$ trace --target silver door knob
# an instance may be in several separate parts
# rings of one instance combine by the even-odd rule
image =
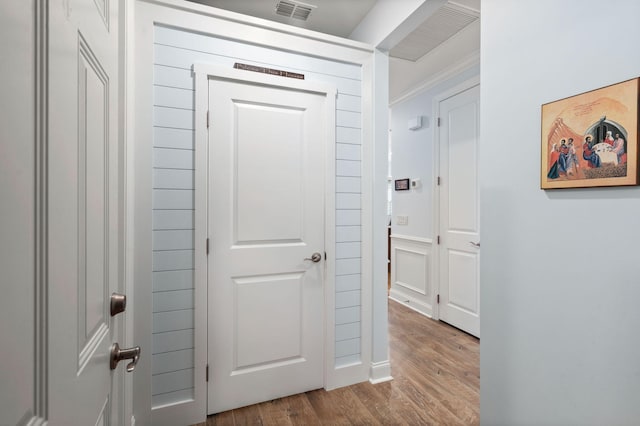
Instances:
[[[322,259],[322,255],[320,253],[316,252],[315,253],[314,252],[310,258],[306,258],[303,260],[310,260],[316,263],[321,261],[320,260]]]
[[[479,248],[480,246],[480,242],[476,242],[470,241],[468,242],[475,247]]]
[[[110,369],[115,370],[119,362],[126,359],[131,359],[132,361],[127,365],[126,370],[128,372],[132,372],[135,368],[140,356],[141,349],[138,345],[132,348],[124,349],[120,349],[118,343],[114,343],[111,347],[110,354]]]

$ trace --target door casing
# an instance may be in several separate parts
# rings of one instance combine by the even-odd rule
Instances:
[[[328,385],[328,371],[333,370],[335,337],[334,313],[335,309],[335,144],[335,113],[337,92],[335,88],[327,84],[274,76],[254,72],[231,69],[209,64],[200,63],[193,66],[195,77],[195,152],[207,152],[208,137],[207,118],[209,106],[209,78],[224,79],[262,85],[280,87],[326,95],[325,112],[326,136],[324,142],[325,169],[324,220],[324,243],[326,254],[324,265],[324,299],[323,303],[324,331],[324,387]],[[207,181],[208,155],[196,155],[195,166],[195,233],[196,237],[195,268],[195,294],[206,295],[202,297],[206,304],[207,285],[207,250],[197,248],[206,246],[205,238],[214,236],[208,235],[207,213],[208,197]],[[201,349],[196,348],[196,361],[203,355],[206,361],[207,353],[206,328],[201,324],[208,324],[206,308],[201,309],[196,295],[196,330],[199,324],[204,330],[196,331],[196,345],[201,342]]]

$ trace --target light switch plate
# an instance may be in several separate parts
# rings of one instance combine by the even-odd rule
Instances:
[[[408,225],[408,216],[404,215],[398,215],[396,221],[398,226],[399,225]]]

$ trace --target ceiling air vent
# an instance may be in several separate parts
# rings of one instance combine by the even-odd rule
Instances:
[[[438,10],[389,52],[390,56],[412,61],[416,61],[434,49],[469,25],[477,20],[480,15],[478,11],[459,5],[453,1],[449,1]]]
[[[276,8],[275,10],[277,14],[283,16],[301,20],[306,21],[312,11],[316,6],[311,5],[288,0],[289,1],[281,0],[276,4]]]

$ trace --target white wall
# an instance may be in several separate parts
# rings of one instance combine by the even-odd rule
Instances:
[[[435,96],[464,81],[479,74],[479,66],[475,65],[453,76],[410,98],[391,106],[391,136],[392,156],[391,167],[393,179],[412,178],[420,178],[422,182],[422,188],[405,191],[393,191],[393,205],[392,234],[397,234],[422,238],[433,238],[433,179],[434,161],[433,141],[435,118],[432,103]],[[423,117],[423,127],[418,130],[408,130],[408,121],[417,116]],[[408,225],[397,225],[397,215],[408,215]]]
[[[481,218],[483,261],[481,267],[481,302],[484,310],[481,325],[481,423],[486,425],[549,424],[637,424],[640,417],[640,308],[640,268],[638,244],[640,240],[640,187],[540,191],[540,104],[639,76],[640,60],[638,53],[640,2],[625,0],[579,0],[523,2],[484,0],[482,4],[481,146],[480,150]],[[594,226],[594,221],[601,221],[604,226]]]

